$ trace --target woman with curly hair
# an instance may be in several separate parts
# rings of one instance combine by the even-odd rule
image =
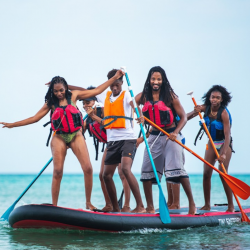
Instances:
[[[202,98],[204,103],[203,105],[197,105],[192,112],[187,114],[188,121],[198,115],[199,112],[204,112],[204,119],[214,143],[216,148],[219,153],[220,157],[218,158],[219,163],[223,163],[228,173],[228,168],[233,150],[232,149],[232,144],[231,129],[232,121],[230,113],[227,108],[228,105],[232,98],[230,94],[224,86],[218,85],[214,85],[208,91]],[[210,202],[211,182],[211,178],[213,169],[208,166],[204,163],[203,184],[205,204],[200,210],[210,210],[211,208]],[[223,178],[221,178],[226,194],[228,202],[228,207],[227,211],[232,212],[234,211],[232,192],[230,188],[226,183]],[[205,160],[214,165],[217,158],[210,141],[209,141],[207,145],[207,149],[205,152]],[[199,132],[195,140],[196,145],[196,141],[203,129],[203,126]],[[222,172],[221,166],[219,168]]]
[[[13,128],[27,125],[40,121],[51,109],[51,127],[56,133],[53,137],[51,143],[51,147],[53,158],[54,169],[52,183],[52,202],[56,207],[58,201],[61,179],[62,179],[64,162],[66,155],[67,147],[70,147],[80,163],[84,174],[86,201],[86,209],[92,210],[96,208],[90,202],[93,182],[93,171],[88,152],[85,140],[81,132],[82,126],[82,117],[80,112],[76,107],[77,100],[84,99],[97,95],[101,93],[124,74],[120,69],[113,77],[101,85],[94,89],[88,90],[75,90],[70,92],[68,89],[68,84],[64,78],[57,76],[51,79],[49,88],[45,97],[45,103],[39,111],[33,116],[24,120],[12,123],[0,122],[0,124],[4,124],[3,128]]]

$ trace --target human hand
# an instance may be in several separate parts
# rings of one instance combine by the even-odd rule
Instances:
[[[85,110],[87,113],[89,117],[90,115],[90,117],[94,115],[93,110],[94,112],[94,109],[90,107],[86,107]]]
[[[198,113],[201,112],[202,108],[202,106],[200,105],[198,105],[194,107],[194,111]]]
[[[1,124],[5,125],[1,128],[5,128],[5,127],[9,128],[13,128],[15,126],[13,125],[15,124],[11,123],[0,122],[0,124]]]
[[[134,119],[136,120],[138,124],[140,124],[144,125],[144,117],[143,116],[139,116],[141,117]]]
[[[49,87],[51,83],[51,81],[49,82],[44,84],[47,85]]]
[[[125,75],[125,72],[121,70],[118,70],[115,75],[114,77],[117,79],[118,79],[124,75]]]
[[[136,143],[136,147],[137,149],[139,145],[144,141],[143,137],[141,137],[137,139]]]
[[[175,141],[178,135],[178,133],[172,132],[171,134],[170,132],[168,139],[167,137],[167,141],[169,138],[171,141]]]
[[[224,163],[226,159],[226,155],[225,154],[221,154],[218,159],[218,160],[220,164],[224,164]]]

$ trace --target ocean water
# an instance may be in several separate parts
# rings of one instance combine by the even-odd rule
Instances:
[[[129,232],[113,233],[84,231],[55,229],[14,229],[9,226],[7,222],[0,222],[0,249],[250,249],[250,225],[243,223],[213,227],[190,228],[181,230],[167,230],[147,229]],[[33,179],[35,175],[0,175],[0,216],[13,203]],[[83,175],[70,175],[68,174],[63,176],[58,205],[73,208],[85,208],[85,200]],[[36,203],[51,203],[51,175],[42,175],[29,190],[17,205],[18,206],[25,204]],[[215,173],[212,178],[211,204],[220,203],[226,203],[226,199],[219,176]],[[190,175],[190,179],[194,197],[197,206],[201,206],[204,204],[202,184],[202,175]],[[101,208],[104,206],[104,200],[101,189],[98,174],[95,174],[92,196],[92,202],[96,207]],[[116,185],[119,198],[122,190],[122,185],[118,175],[114,175]],[[188,206],[188,201],[182,188],[181,191],[181,207]],[[233,175],[236,177],[249,184],[250,184],[250,175]],[[156,209],[158,206],[158,188],[156,185],[153,190],[155,205]],[[241,204],[250,206],[250,200],[244,201],[240,199]],[[165,181],[161,182],[165,195],[167,194]],[[131,194],[131,208],[135,207],[135,201]],[[145,204],[145,199],[140,182],[141,193]],[[140,176],[136,175],[138,181]]]

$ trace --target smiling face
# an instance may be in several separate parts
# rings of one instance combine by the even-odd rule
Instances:
[[[161,73],[157,72],[154,72],[151,76],[150,80],[150,84],[152,88],[152,91],[159,91],[162,85],[162,77]]]
[[[209,99],[211,104],[211,107],[216,108],[220,106],[222,101],[223,101],[222,96],[222,95],[219,91],[216,91],[212,92]]]
[[[58,83],[54,84],[53,90],[53,94],[60,100],[63,100],[65,98],[66,90],[65,85],[62,83]]]
[[[86,111],[86,109],[94,106],[95,102],[95,100],[87,101],[88,100],[83,100],[83,107]]]
[[[115,81],[110,87],[110,88],[112,92],[114,97],[119,95],[122,90],[122,87],[123,81],[118,79],[118,80]]]

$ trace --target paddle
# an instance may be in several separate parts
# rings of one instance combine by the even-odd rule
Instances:
[[[174,141],[177,143],[188,151],[206,164],[210,167],[212,168],[222,176],[226,182],[235,193],[241,198],[245,200],[250,196],[250,187],[245,183],[238,179],[234,177],[224,173],[219,170],[212,165],[194,152],[186,146],[181,143],[180,141],[176,140]],[[144,115],[144,119],[150,124],[165,134],[169,137],[169,134],[146,117]]]
[[[140,124],[140,128],[142,132],[145,144],[146,144],[147,151],[150,159],[155,176],[158,185],[159,191],[159,209],[161,221],[165,224],[171,222],[171,219],[169,213],[168,207],[162,190],[159,180],[156,170],[155,166],[149,147],[144,129],[142,124]],[[128,76],[127,72],[125,67],[121,67],[122,70],[124,70],[126,79],[128,86],[128,87],[133,103],[137,117],[139,118],[140,116],[135,100],[133,92]]]
[[[50,160],[49,160],[38,174],[27,187],[22,193],[16,200],[5,212],[1,217],[0,220],[8,220],[10,214],[13,210],[15,207],[15,206],[20,200],[29,189],[35,182],[48,166],[51,162],[53,159],[53,157],[51,157]],[[84,120],[88,117],[87,113],[83,119]],[[56,132],[54,132],[53,137],[55,133]]]
[[[209,138],[209,140],[211,144],[216,155],[216,156],[218,160],[220,156],[215,146],[212,138],[208,130],[205,122],[200,112],[198,113],[204,129]],[[239,208],[241,208],[240,209],[242,216],[241,220],[245,222],[246,222],[250,223],[250,221],[248,217],[244,212],[240,203],[237,196],[236,195],[234,189],[232,189],[232,191],[233,193]],[[190,95],[191,99],[192,99],[195,106],[197,106],[197,104],[195,98],[193,96],[193,91],[190,92],[186,94],[189,95]],[[225,168],[223,163],[220,163],[221,166],[225,174],[227,174],[227,172]]]

